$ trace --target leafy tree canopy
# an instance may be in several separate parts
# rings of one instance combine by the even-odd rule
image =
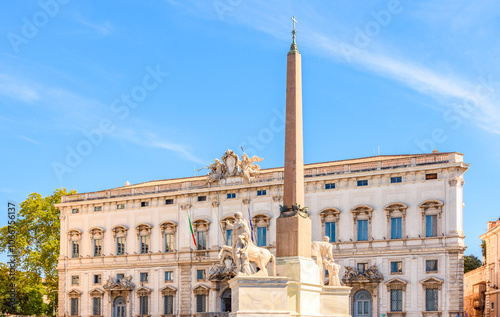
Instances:
[[[54,190],[52,195],[44,197],[37,193],[32,193],[20,206],[15,223],[0,228],[0,252],[7,252],[16,254],[15,259],[17,273],[15,281],[18,304],[15,313],[27,315],[46,313],[52,313],[51,308],[47,312],[42,300],[42,295],[47,295],[50,302],[50,307],[56,303],[57,297],[58,280],[57,267],[59,255],[60,229],[60,211],[53,206],[61,201],[61,195],[76,194],[74,190],[68,191],[63,188]],[[0,284],[0,306],[4,298],[4,284]],[[9,237],[11,237],[14,232],[15,239],[13,244],[9,244]],[[7,270],[6,266],[2,266],[0,271]],[[11,235],[8,234],[10,229]],[[7,291],[11,288],[7,287]]]
[[[472,255],[468,255],[464,256],[464,273],[466,273],[482,266],[482,263],[480,259],[475,256],[471,254]]]

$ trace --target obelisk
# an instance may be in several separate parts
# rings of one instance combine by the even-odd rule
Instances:
[[[281,214],[277,221],[277,257],[289,257],[298,256],[311,258],[311,222],[307,213],[307,208],[304,208],[304,179],[303,156],[302,99],[301,68],[301,57],[296,44],[296,36],[295,25],[296,21],[293,17],[293,40],[287,56],[286,104],[285,160],[284,165],[284,184],[283,205],[281,208]]]

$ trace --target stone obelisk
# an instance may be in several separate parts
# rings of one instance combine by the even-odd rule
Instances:
[[[292,18],[294,27],[292,32],[293,36],[293,40],[287,56],[286,104],[286,124],[285,147],[284,184],[283,205],[281,209],[281,214],[277,221],[277,257],[291,257],[298,256],[311,258],[311,222],[307,213],[307,208],[304,208],[304,179],[303,156],[302,99],[301,57],[296,44],[295,18]]]

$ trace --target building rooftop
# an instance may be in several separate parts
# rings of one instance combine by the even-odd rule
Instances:
[[[422,154],[383,155],[343,160],[306,164],[304,164],[304,177],[323,176],[337,174],[342,174],[409,167],[435,164],[454,163],[463,163],[463,154],[456,152],[446,152],[442,153],[432,152],[434,153]],[[208,188],[216,188],[224,185],[222,184],[205,185],[206,175],[180,178],[157,180],[134,184],[127,185],[111,189],[65,196],[62,197],[62,203],[85,200],[89,200],[156,193],[175,191],[185,189]],[[279,180],[282,179],[283,167],[262,169],[255,177],[253,183]],[[234,181],[231,185],[235,185]]]

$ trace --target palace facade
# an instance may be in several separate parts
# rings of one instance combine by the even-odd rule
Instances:
[[[230,242],[231,234],[226,226],[226,220],[232,221],[235,212],[242,212],[246,219],[251,218],[255,243],[275,253],[276,237],[275,225],[283,198],[283,168],[262,169],[250,183],[241,176],[225,177],[215,184],[206,185],[207,176],[154,181],[95,192],[65,196],[57,207],[61,212],[61,238],[59,265],[59,316],[184,316],[203,315],[222,316],[231,309],[231,293],[226,281],[210,275],[210,268],[217,262],[221,246]],[[351,286],[351,315],[360,317],[383,316],[431,316],[454,317],[463,310],[463,252],[465,248],[463,228],[463,175],[468,167],[460,153],[434,153],[429,154],[381,156],[304,165],[305,197],[312,223],[313,242],[328,235],[333,246],[335,260],[342,266],[340,276],[345,285]],[[191,220],[194,238],[191,233],[188,215]]]

